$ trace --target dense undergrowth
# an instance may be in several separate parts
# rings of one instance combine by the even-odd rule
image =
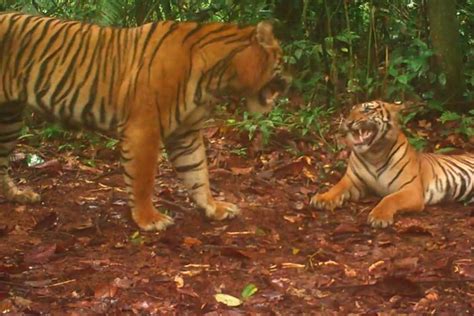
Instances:
[[[419,119],[432,118],[448,125],[447,133],[456,133],[467,139],[474,137],[474,112],[471,100],[474,95],[474,45],[473,28],[474,2],[470,0],[457,1],[460,40],[464,57],[463,77],[465,89],[463,99],[455,101],[467,104],[465,113],[452,111],[452,100],[441,101],[436,89],[446,85],[447,76],[434,66],[434,52],[430,38],[426,1],[329,1],[325,0],[311,1],[304,0],[298,1],[264,0],[255,1],[209,0],[193,1],[143,0],[89,0],[85,1],[65,0],[8,0],[0,3],[0,10],[14,10],[80,20],[106,25],[131,27],[148,22],[167,19],[209,21],[231,21],[241,23],[254,23],[261,20],[272,20],[285,52],[287,66],[293,77],[289,98],[283,100],[269,115],[256,117],[239,112],[240,120],[228,119],[227,124],[245,132],[251,137],[259,133],[267,143],[277,129],[286,129],[298,137],[324,139],[331,126],[337,123],[350,104],[378,98],[388,101],[402,101],[415,105],[403,118],[404,125]],[[23,137],[33,141],[57,137],[65,138],[69,142],[60,149],[75,146],[73,136],[56,125],[45,124],[35,131],[32,124],[25,132]],[[422,150],[425,141],[414,136],[413,143]],[[117,143],[113,140],[105,139],[105,144],[111,148]],[[94,143],[100,137],[84,133]]]

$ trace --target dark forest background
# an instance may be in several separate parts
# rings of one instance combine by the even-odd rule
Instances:
[[[0,9],[22,11],[121,27],[131,27],[154,21],[169,19],[177,20],[228,21],[243,23],[255,23],[261,20],[272,20],[286,53],[286,61],[294,80],[289,102],[284,100],[269,117],[250,122],[248,117],[242,126],[248,129],[270,129],[276,126],[289,126],[303,134],[314,131],[323,134],[324,128],[317,123],[350,104],[378,98],[388,101],[400,101],[415,104],[406,121],[416,117],[439,117],[442,122],[458,122],[457,129],[469,138],[474,135],[474,11],[474,0],[397,0],[291,0],[240,0],[175,0],[4,0]]]

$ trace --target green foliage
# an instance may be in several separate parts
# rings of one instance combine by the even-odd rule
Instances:
[[[405,124],[417,115],[433,111],[441,114],[443,122],[457,121],[456,132],[471,137],[473,133],[473,113],[456,114],[446,111],[447,106],[437,100],[434,86],[446,85],[446,76],[436,71],[427,18],[427,1],[399,0],[358,1],[300,0],[291,1],[279,0],[193,0],[144,0],[5,0],[0,3],[0,10],[14,10],[110,25],[120,27],[131,27],[152,21],[169,20],[221,21],[243,23],[255,23],[262,20],[272,20],[285,52],[285,60],[293,76],[293,89],[301,93],[306,106],[295,111],[285,110],[284,106],[276,107],[268,116],[250,116],[245,113],[243,122],[229,121],[229,124],[248,132],[252,138],[258,130],[266,143],[277,128],[286,128],[303,136],[309,134],[324,138],[335,111],[342,105],[378,98],[386,100],[410,100],[423,101],[425,108],[406,115],[403,119]],[[464,72],[466,83],[465,100],[474,100],[474,0],[463,0],[458,2],[458,16],[465,63]],[[69,134],[56,126],[47,125],[40,133],[43,139],[68,138]],[[106,140],[105,146],[113,148],[117,145],[115,140]],[[423,147],[423,141],[415,137],[411,140],[418,147]],[[23,137],[31,138],[31,131],[25,133]]]
[[[286,114],[278,107],[267,115],[250,115],[246,112],[244,112],[242,121],[237,121],[233,119],[227,120],[227,124],[231,126],[237,127],[239,129],[248,133],[250,140],[254,137],[256,132],[260,132],[262,135],[264,143],[268,143],[269,140],[275,129],[275,128],[280,127],[286,125],[284,117]]]
[[[69,136],[71,134],[60,125],[56,123],[51,123],[53,124],[47,124],[44,128],[40,130],[40,136],[45,139],[56,139],[65,138]]]
[[[412,134],[407,137],[410,144],[418,151],[422,151],[426,148],[427,144],[427,140],[421,136]]]
[[[468,114],[461,114],[453,112],[447,111],[443,112],[440,118],[441,123],[452,122],[456,122],[457,127],[455,128],[455,132],[468,137],[474,137],[474,109],[470,110]]]
[[[250,298],[252,296],[257,292],[258,292],[258,289],[255,284],[251,283],[248,283],[244,288],[241,293],[241,297],[245,300]]]
[[[253,138],[258,131],[261,135],[266,145],[277,128],[284,128],[299,136],[305,136],[309,134],[324,139],[324,135],[329,131],[330,125],[333,119],[334,109],[331,107],[327,108],[319,106],[307,106],[300,109],[295,112],[290,112],[286,109],[284,104],[280,104],[274,108],[271,112],[265,115],[250,115],[245,111],[242,120],[229,119],[226,123],[248,133],[249,139]]]
[[[296,116],[296,121],[292,125],[292,129],[300,132],[302,137],[311,132],[315,133],[321,136],[325,134],[329,131],[329,126],[328,122],[333,116],[334,112],[334,108],[331,107],[327,108],[319,106],[306,106],[300,110]]]

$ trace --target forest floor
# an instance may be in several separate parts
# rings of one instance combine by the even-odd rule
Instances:
[[[474,205],[450,204],[427,207],[423,213],[398,215],[395,224],[387,229],[373,229],[366,224],[366,219],[377,198],[350,204],[333,212],[318,211],[308,207],[309,199],[315,192],[325,190],[341,176],[347,151],[332,153],[322,141],[313,143],[294,139],[282,130],[267,147],[262,147],[258,137],[253,141],[229,128],[211,127],[206,130],[212,190],[216,197],[237,204],[243,212],[237,219],[211,223],[192,205],[166,160],[161,161],[155,189],[157,206],[174,216],[175,224],[162,233],[139,232],[130,217],[117,153],[94,146],[58,153],[59,141],[53,141],[37,149],[22,145],[16,150],[12,173],[22,186],[26,183],[42,195],[42,203],[35,205],[19,205],[0,199],[0,311],[33,314],[122,314],[285,315],[327,313],[349,314],[408,313],[425,314],[445,312],[452,315],[473,315],[474,308]],[[460,142],[459,138],[440,135],[444,128],[422,122],[415,127],[429,137],[430,148],[453,145],[473,152],[473,144]],[[215,294],[227,294],[239,299],[235,308],[216,301]],[[27,168],[25,155],[34,152],[46,162]],[[93,159],[93,168],[83,162]]]

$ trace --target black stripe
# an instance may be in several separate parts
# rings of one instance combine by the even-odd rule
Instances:
[[[197,145],[188,149],[182,150],[179,152],[178,152],[175,150],[172,151],[172,155],[170,155],[170,159],[168,159],[172,162],[174,162],[179,158],[183,156],[191,155],[199,149],[201,148],[202,144],[198,143]]]
[[[179,80],[177,83],[176,99],[175,114],[175,118],[177,125],[179,125],[181,124],[180,111],[180,94],[182,87],[181,88],[181,83]]]
[[[48,36],[48,40],[45,45],[44,49],[38,58],[38,62],[46,58],[46,56],[50,51],[50,49],[52,46],[56,41],[61,34],[63,34],[63,28],[66,26],[63,24],[58,20],[53,20],[54,25],[51,26],[53,27],[57,27],[55,31],[54,32],[54,29],[52,34],[47,34]],[[58,48],[62,49],[62,46]]]
[[[356,151],[353,151],[354,155],[366,170],[373,178],[376,178],[376,176],[370,169],[365,162],[365,160],[360,157]]]
[[[165,136],[165,132],[163,124],[162,117],[161,113],[160,104],[158,101],[158,96],[156,96],[155,101],[156,106],[158,114],[158,120],[161,139],[162,138],[164,139],[166,135]]]
[[[153,63],[155,58],[165,39],[167,38],[174,32],[178,29],[179,24],[177,23],[172,23],[169,28],[167,32],[162,36],[152,52],[150,56],[147,69],[151,69]],[[150,83],[151,75],[151,71],[149,71],[148,76],[148,80]]]
[[[80,49],[84,48],[83,50],[84,52],[81,59],[77,63],[79,67],[83,66],[90,56],[89,52],[89,48],[91,45],[92,40],[93,36],[93,29],[92,25],[88,25],[88,27],[85,31],[83,37],[82,35],[82,40],[80,44]],[[85,41],[85,46],[84,44]]]
[[[93,128],[96,126],[95,117],[93,111],[94,105],[96,104],[96,100],[99,82],[99,78],[100,74],[101,64],[106,62],[107,56],[100,56],[104,45],[107,38],[103,38],[106,31],[103,27],[99,30],[98,40],[96,44],[96,49],[94,53],[97,52],[97,56],[96,61],[97,66],[94,69],[91,87],[88,93],[89,98],[82,110],[81,114],[81,118],[84,123],[88,126]],[[92,63],[89,65],[92,66]]]
[[[185,35],[182,40],[182,44],[184,44],[190,37],[198,32],[203,28],[203,24],[196,24],[194,28]]]
[[[31,45],[31,41],[33,34],[38,27],[39,27],[40,23],[35,23],[25,34],[21,34],[23,31],[23,29],[20,33],[21,39],[20,45],[19,43],[19,48],[17,49],[16,58],[13,68],[13,73],[15,77],[18,76],[19,66],[21,61],[22,63],[23,59],[23,55],[29,50],[34,49],[34,46],[29,46]],[[33,17],[31,16],[24,20],[24,28],[30,22]]]
[[[349,173],[347,173],[347,176],[350,180],[353,185],[353,186],[357,191],[359,194],[359,199],[360,197],[364,192],[366,191],[362,189],[357,185],[357,181],[353,180]],[[354,174],[354,171],[353,172]],[[356,176],[357,178],[357,175]]]
[[[70,74],[73,72],[73,68],[76,66],[77,58],[83,46],[84,37],[81,37],[77,46],[80,48],[76,49],[67,66],[61,78],[57,81],[56,87],[51,96],[51,100],[53,111],[54,111],[55,104],[61,103],[65,97],[67,97],[70,91],[76,80],[76,76]],[[63,56],[63,59],[60,64],[64,64],[66,58],[69,54],[68,51],[75,45],[75,40],[78,35],[83,30],[78,30],[74,35],[69,42],[69,43]],[[68,79],[71,79],[67,87],[66,88],[65,84]],[[60,98],[58,98],[59,94],[64,91]]]
[[[166,147],[170,150],[174,151],[179,150],[188,149],[196,143],[196,141],[200,138],[197,136],[193,138],[189,144],[185,144],[185,142],[186,140],[181,141],[180,139],[174,138],[166,141]]]
[[[175,166],[175,170],[179,173],[183,173],[191,171],[197,169],[202,165],[203,165],[205,161],[204,159],[196,163],[182,166]]]
[[[223,24],[216,29],[211,31],[208,31],[207,33],[192,44],[190,49],[192,53],[193,48],[198,45],[205,40],[210,36],[214,34],[216,34],[229,29],[230,28],[232,28],[232,25],[227,24]],[[210,24],[212,25],[208,25],[209,29],[210,28],[215,25]]]
[[[226,40],[226,39],[230,39],[234,37],[240,35],[237,33],[233,33],[231,34],[225,35],[218,37],[216,37],[200,45],[199,48],[201,49],[211,44],[218,42],[222,42]]]
[[[182,151],[179,153],[178,153],[172,157],[170,157],[170,161],[173,162],[174,162],[179,158],[183,156],[187,156],[191,155],[197,151],[197,150],[201,148],[201,146],[203,145],[199,144],[198,145],[194,147],[187,150]]]
[[[402,161],[403,161],[404,158],[406,158],[406,156],[409,146],[405,146],[405,150],[398,160],[392,164],[390,165],[389,169],[391,170],[396,167],[396,165]]]
[[[192,190],[196,190],[206,185],[204,184],[206,183],[196,183],[189,189]]]
[[[100,122],[102,126],[106,121],[106,109],[105,98],[102,96],[100,99],[100,114],[99,112],[100,118]],[[112,84],[113,82],[112,81],[110,85],[112,86],[114,84]]]
[[[418,175],[414,175],[412,178],[400,186],[398,190],[400,191],[401,190],[407,185],[411,183],[417,178],[418,178]]]
[[[89,114],[91,110],[96,96],[98,80],[98,71],[97,67],[92,67],[98,64],[100,67],[100,53],[103,43],[102,37],[103,29],[99,27],[98,41],[95,43],[95,47],[93,49],[92,55],[86,53],[84,54],[89,56],[89,63],[85,74],[83,78],[82,82],[77,85],[75,92],[73,96],[73,99],[69,105],[69,115],[67,121],[74,117],[75,108],[79,109],[80,108],[76,101],[83,87],[91,80],[90,76],[93,74],[92,83],[91,90],[89,93],[89,99],[82,109],[81,114],[81,118],[84,120]],[[93,68],[96,71],[92,72]]]
[[[123,172],[124,176],[131,180],[132,180],[135,178],[129,174],[125,168],[121,168],[123,169]]]
[[[389,183],[388,186],[389,187],[397,180],[402,173],[406,167],[411,161],[412,160],[408,159],[405,164],[401,167],[395,176]]]
[[[365,182],[361,175],[357,172],[355,168],[353,168],[351,169],[353,173],[360,182],[360,183],[364,184]]]
[[[455,182],[458,186],[459,190],[455,190],[453,197],[456,200],[458,200],[464,196],[467,190],[467,186],[466,179],[470,179],[471,176],[470,173],[465,170],[460,166],[457,165],[452,159],[452,157],[442,156],[440,158],[447,166],[451,172],[452,173],[457,175],[457,181]],[[456,172],[457,169],[460,172]],[[460,191],[456,193],[456,191]]]
[[[383,165],[376,171],[379,177],[384,171],[385,171],[394,155],[398,152],[403,145],[408,144],[405,142],[407,141],[403,142],[398,146],[397,147],[392,153],[391,151],[387,159],[385,164]],[[397,142],[398,141],[394,142],[397,143]],[[393,146],[392,147],[393,149]]]

